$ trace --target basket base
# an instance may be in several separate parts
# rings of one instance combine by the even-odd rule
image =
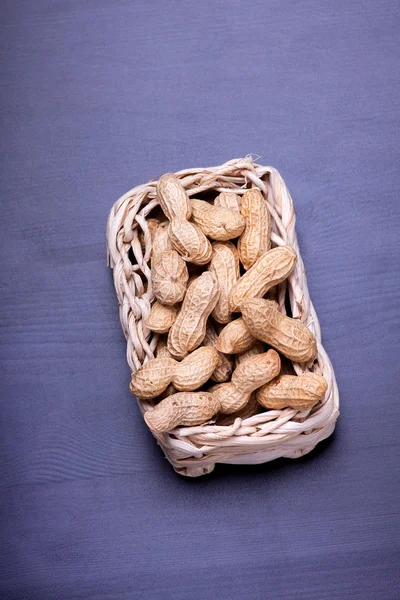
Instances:
[[[189,477],[198,477],[209,474],[213,471],[215,467],[215,463],[199,467],[184,467],[174,468],[175,472],[182,476]]]

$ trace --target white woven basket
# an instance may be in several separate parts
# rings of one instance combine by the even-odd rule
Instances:
[[[208,190],[220,191],[233,190],[242,195],[249,187],[256,185],[268,197],[267,203],[272,219],[272,245],[290,245],[296,250],[298,257],[296,268],[287,281],[279,286],[279,307],[285,313],[285,300],[288,295],[293,317],[305,322],[318,340],[318,356],[311,370],[323,375],[329,385],[325,399],[310,410],[300,411],[290,409],[265,411],[245,419],[237,418],[230,426],[220,426],[213,423],[192,427],[180,427],[167,434],[154,434],[168,459],[178,473],[194,477],[210,473],[217,463],[250,464],[263,463],[280,457],[297,458],[309,452],[321,441],[333,432],[339,412],[339,397],[334,372],[328,356],[322,345],[319,322],[309,295],[304,266],[300,255],[295,229],[295,215],[292,199],[284,182],[276,169],[256,164],[251,157],[231,160],[218,167],[182,170],[176,173],[190,196],[194,197]],[[152,181],[129,191],[115,203],[110,213],[107,226],[107,241],[109,265],[113,268],[116,292],[118,297],[121,323],[127,342],[127,360],[133,372],[153,356],[159,338],[144,326],[143,321],[148,316],[153,299],[150,267],[151,239],[146,219],[158,204],[156,192],[157,181]],[[150,400],[137,400],[142,413],[153,405]],[[297,375],[304,371],[304,365],[294,364]]]

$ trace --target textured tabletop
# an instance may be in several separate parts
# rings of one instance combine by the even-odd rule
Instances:
[[[400,596],[399,325],[400,219],[399,186],[400,9],[397,2],[263,0],[222,2],[67,0],[3,0],[1,8],[1,237],[0,580],[0,600],[322,600],[397,600]],[[105,260],[105,225],[110,206],[126,190],[170,170],[214,165],[249,153],[260,156],[259,163],[276,166],[284,177],[295,202],[299,240],[314,303],[321,322],[324,344],[333,362],[341,395],[341,414],[335,435],[307,457],[252,467],[220,466],[207,478],[186,481],[173,472],[145,426],[128,388],[129,374],[111,274]]]

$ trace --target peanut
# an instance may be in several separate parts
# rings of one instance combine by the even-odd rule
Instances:
[[[294,249],[288,246],[280,246],[268,251],[261,255],[250,269],[237,281],[232,290],[229,297],[230,310],[233,312],[240,310],[240,304],[247,298],[255,298],[263,296],[269,289],[286,279],[294,269],[297,259],[296,253]]]
[[[273,350],[248,358],[233,371],[231,383],[222,383],[212,389],[212,393],[221,406],[220,412],[224,414],[230,414],[240,410],[248,403],[252,392],[278,375],[280,370],[280,359],[278,353]]]
[[[215,369],[221,365],[221,359],[217,350],[210,346],[203,346],[198,348],[193,352],[183,359],[181,363],[178,363],[175,374],[172,381],[175,387],[181,391],[189,391],[197,389],[203,385],[211,376]]]
[[[172,243],[174,247],[182,256],[185,261],[192,262],[201,265],[208,263],[211,258],[212,250],[210,242],[198,226],[193,223],[186,221],[180,221],[176,219],[170,223],[168,231]]]
[[[212,313],[213,318],[218,322],[225,324],[232,320],[232,314],[229,308],[229,295],[232,288],[240,276],[239,267],[239,262],[238,253],[234,245],[230,242],[217,242],[212,245],[213,250],[210,264],[208,269],[215,274],[219,285],[220,295],[216,305]]]
[[[299,410],[304,410],[312,408],[318,402],[324,398],[328,387],[326,380],[320,375],[313,373],[304,373],[299,376],[281,375],[272,381],[260,388],[257,393],[257,401],[264,407],[270,409],[282,409],[288,407]]]
[[[316,358],[317,352],[317,346],[316,339],[306,325],[300,321],[286,316],[279,312],[276,308],[276,303],[272,301],[258,298],[254,298],[243,301],[241,305],[242,313],[244,321],[251,334],[258,339],[270,345],[275,348],[285,356],[294,362],[307,363],[311,362]]]
[[[202,231],[194,224],[188,221],[191,215],[191,204],[184,188],[176,176],[172,174],[167,174],[161,177],[157,185],[157,192],[159,201],[164,213],[170,222],[168,228],[169,237],[173,246],[182,256],[184,260],[198,264],[206,264],[211,259],[211,244]]]
[[[177,362],[171,358],[155,358],[141,366],[136,372],[132,373],[130,387],[130,392],[139,398],[148,399],[154,398],[163,392],[171,382],[176,369]]]
[[[153,259],[158,259],[163,252],[173,250],[172,244],[169,237],[168,230],[168,222],[158,223],[158,226],[153,229],[151,234],[152,240],[152,255]]]
[[[221,360],[221,365],[216,368],[212,374],[211,379],[217,382],[223,382],[228,381],[232,372],[232,364],[230,359],[226,355],[221,352],[218,352]],[[203,341],[204,346],[210,346],[215,347],[216,343],[218,339],[218,336],[214,328],[210,322],[208,322],[206,328],[206,334]]]
[[[159,358],[172,358],[172,356],[169,352],[167,346],[167,336],[160,335],[159,337],[156,349],[156,357]]]
[[[172,357],[167,348],[167,336],[163,335],[160,335],[157,343],[156,352],[156,357],[159,358],[172,358]],[[177,392],[175,388],[171,383],[165,391],[160,394],[157,398],[159,401]]]
[[[279,354],[272,349],[268,351],[248,358],[239,364],[233,372],[231,381],[239,389],[245,393],[253,391],[279,374],[281,365]]]
[[[246,406],[250,399],[251,393],[244,393],[231,382],[227,382],[225,383],[220,383],[212,387],[208,390],[216,400],[220,406],[220,410],[221,414],[231,414],[240,411]]]
[[[235,412],[228,415],[221,414],[217,417],[216,424],[220,426],[228,426],[233,424],[237,418],[241,418],[243,420],[255,415],[261,412],[261,405],[257,402],[256,393],[257,392],[253,392],[250,397],[248,403],[240,410]]]
[[[193,281],[189,287],[176,320],[169,332],[168,341],[168,349],[173,356],[178,358],[182,358],[200,345],[205,336],[207,319],[218,301],[219,291],[217,279],[213,273],[206,271]]]
[[[245,226],[245,222],[243,218],[240,214],[228,208],[213,205],[201,200],[191,199],[192,218],[193,222],[202,230],[204,234],[214,240],[225,241],[238,237],[242,232]]]
[[[167,333],[175,321],[179,310],[178,305],[165,305],[157,301],[152,306],[148,317],[144,322],[145,326],[152,331],[159,333]]]
[[[235,365],[236,367],[249,358],[253,356],[255,356],[262,353],[266,351],[264,344],[263,345],[261,342],[257,342],[246,351],[237,355],[235,358]]]
[[[219,411],[219,406],[218,401],[214,398],[212,394],[205,392],[181,392],[172,395],[164,399],[151,410],[145,413],[144,418],[149,428],[156,433],[161,433],[169,431],[180,425],[187,426],[192,426],[202,424],[206,422]]]
[[[153,230],[152,237],[152,261],[151,265],[153,293],[158,300],[165,304],[171,305],[182,300],[186,290],[188,277],[187,267],[184,261],[172,247],[168,232],[168,223],[161,223]]]
[[[186,287],[188,279],[188,272],[186,264],[175,250],[164,251],[159,257],[153,256],[152,265],[152,287],[154,295],[162,304],[173,305],[182,301],[186,292]]]
[[[187,357],[180,363],[171,358],[154,358],[145,364],[132,374],[130,388],[131,392],[140,398],[146,399],[150,399],[160,395],[172,383],[177,390],[187,391],[191,391],[199,388],[208,380],[215,369],[222,362],[216,349],[211,347],[201,347]]]
[[[235,212],[240,212],[240,199],[239,195],[233,192],[222,192],[214,199],[214,206],[217,206],[231,209]]]
[[[243,319],[244,318],[239,318],[227,324],[220,332],[216,346],[217,350],[226,354],[238,354],[247,351],[256,343],[256,339],[250,332]]]
[[[238,251],[240,260],[246,270],[248,270],[264,252],[270,250],[271,244],[270,238],[271,234],[271,225],[270,216],[266,205],[266,201],[257,187],[249,190],[243,195],[240,208],[240,212],[245,220],[246,226],[238,241]]]
[[[169,221],[176,219],[183,221],[189,219],[191,215],[190,201],[183,186],[177,177],[171,173],[167,173],[160,178],[157,184],[157,194],[160,205],[165,215]]]

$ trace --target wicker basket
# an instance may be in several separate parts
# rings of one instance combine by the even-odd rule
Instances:
[[[339,397],[333,368],[321,342],[320,325],[309,295],[304,267],[299,251],[295,230],[295,215],[292,200],[284,182],[277,170],[256,164],[251,157],[232,160],[218,167],[184,170],[176,173],[191,198],[209,190],[219,191],[233,190],[242,195],[250,186],[257,186],[265,194],[268,189],[268,206],[272,219],[272,245],[291,245],[298,253],[297,266],[289,279],[279,286],[278,300],[281,312],[285,312],[285,301],[288,296],[293,317],[301,319],[316,336],[318,343],[318,356],[311,370],[322,374],[328,382],[328,390],[325,399],[310,410],[300,411],[290,409],[265,411],[245,419],[237,418],[230,426],[220,426],[212,422],[194,427],[180,427],[167,434],[155,435],[166,456],[177,472],[183,475],[195,477],[212,472],[216,463],[253,464],[266,462],[281,457],[297,458],[309,452],[321,441],[333,432],[338,415]],[[152,357],[159,338],[144,326],[143,321],[148,316],[153,299],[150,266],[151,238],[146,219],[157,206],[156,181],[152,181],[129,191],[117,201],[110,212],[107,228],[108,259],[114,273],[114,281],[119,303],[120,319],[127,342],[127,360],[133,372]],[[142,414],[153,405],[150,400],[138,400]],[[294,364],[295,371],[299,374],[304,371],[304,366]]]

